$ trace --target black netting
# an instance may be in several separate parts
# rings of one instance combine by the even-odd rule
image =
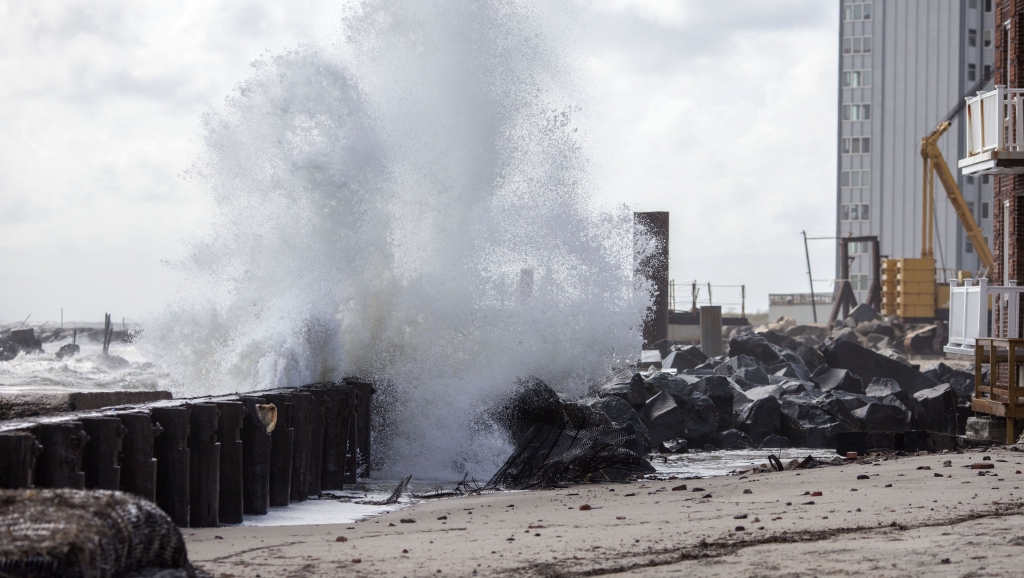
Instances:
[[[187,559],[185,543],[180,531],[169,517],[153,503],[134,495],[111,491],[41,490],[0,490],[0,530],[4,534],[0,542],[0,575],[37,578],[60,577],[119,577],[150,568],[183,569],[188,576],[196,576]]]
[[[578,430],[547,424],[535,424],[522,439],[511,456],[488,483],[486,487],[514,490],[543,488],[599,481],[620,480],[629,476],[654,471],[645,458],[625,448],[636,443],[636,433],[631,423],[620,426],[607,426]]]

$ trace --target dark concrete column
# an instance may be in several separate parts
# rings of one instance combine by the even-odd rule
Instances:
[[[636,267],[636,273],[651,281],[653,285],[653,301],[644,320],[643,328],[644,348],[648,348],[653,343],[668,338],[669,257],[669,212],[638,212],[634,214],[635,237],[638,247],[643,232],[652,237],[656,247],[653,253],[639,260]]]

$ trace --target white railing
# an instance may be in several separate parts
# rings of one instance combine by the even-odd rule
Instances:
[[[1018,287],[1015,281],[1010,281],[1008,286],[989,286],[987,278],[975,279],[966,279],[962,286],[955,280],[951,280],[949,319],[949,341],[944,350],[948,353],[973,355],[977,338],[1021,338],[1021,330],[1019,320],[1021,296],[1024,291],[1024,287]],[[991,332],[988,313],[991,307]]]
[[[967,153],[968,157],[996,150],[1007,151],[1024,151],[1024,89],[1008,89],[998,84],[994,90],[967,98]]]

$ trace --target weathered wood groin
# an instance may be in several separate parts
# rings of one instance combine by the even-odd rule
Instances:
[[[244,516],[266,515],[272,507],[283,507],[318,495],[325,490],[339,490],[370,471],[370,417],[374,390],[372,384],[352,377],[343,381],[211,397],[166,400],[28,418],[0,421],[0,488],[58,488],[119,489],[153,501],[181,527],[207,527],[242,523]]]

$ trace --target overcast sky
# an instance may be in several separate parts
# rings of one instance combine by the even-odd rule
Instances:
[[[0,0],[0,279],[0,320],[58,321],[63,306],[66,320],[101,321],[104,312],[129,319],[142,317],[164,304],[171,273],[163,262],[184,257],[184,243],[204,221],[204,205],[180,176],[199,151],[201,112],[220,102],[250,71],[249,64],[266,51],[279,52],[304,42],[333,42],[345,2],[207,0],[121,1]],[[588,139],[600,202],[671,212],[671,277],[683,284],[747,285],[748,311],[767,308],[768,294],[808,291],[801,229],[817,236],[834,235],[836,100],[838,2],[821,0],[733,0],[724,3],[699,0],[605,0],[595,2],[588,34],[582,41],[590,79]],[[831,242],[811,243],[815,279],[829,279],[835,274]],[[715,302],[739,303],[739,289],[716,288]],[[685,304],[690,293],[681,287],[677,299]],[[816,290],[831,291],[831,283],[821,282]]]

